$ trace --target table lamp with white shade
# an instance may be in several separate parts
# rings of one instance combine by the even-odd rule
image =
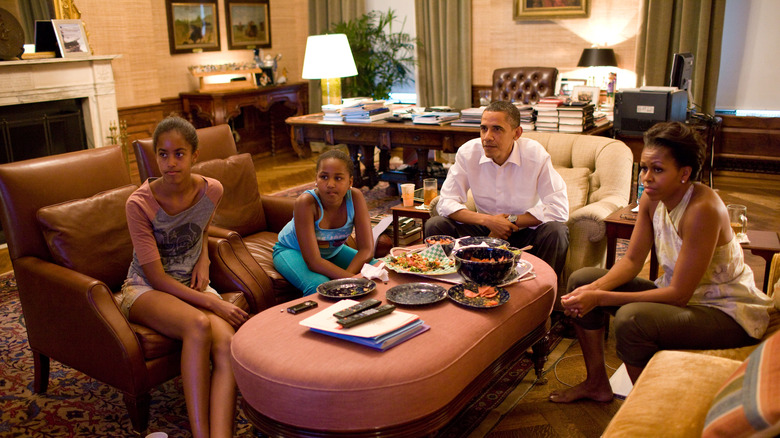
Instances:
[[[303,79],[321,79],[322,93],[322,104],[333,104],[337,105],[342,103],[341,94],[341,77],[355,76],[358,74],[346,34],[328,34],[326,35],[313,35],[308,37],[305,53],[302,75]]]

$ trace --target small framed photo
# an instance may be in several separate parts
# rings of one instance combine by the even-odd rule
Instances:
[[[600,96],[600,87],[575,86],[573,89],[571,98],[575,101],[585,102],[589,101],[595,105],[598,105]]]
[[[560,86],[558,95],[567,96],[571,96],[574,87],[579,86],[584,86],[588,83],[586,79],[582,79],[562,78],[560,82]]]
[[[220,51],[219,21],[217,0],[166,0],[166,7],[168,26],[169,45],[171,54],[196,53],[207,51]]]
[[[273,67],[261,67],[262,72],[258,73],[255,73],[255,82],[258,87],[262,87],[274,85],[275,81],[274,80]]]
[[[226,20],[228,35],[228,49],[250,49],[271,47],[270,13],[269,0],[225,0]]]
[[[63,58],[70,58],[89,57],[91,53],[85,29],[82,20],[68,19],[66,20],[52,20],[59,50]]]

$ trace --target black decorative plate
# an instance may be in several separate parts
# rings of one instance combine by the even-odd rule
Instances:
[[[472,282],[466,282],[468,283],[455,285],[449,289],[448,294],[449,298],[459,304],[473,308],[488,308],[497,307],[507,302],[510,297],[509,292],[504,288],[496,286],[498,293],[495,297],[490,298],[480,297],[471,298],[464,295],[464,289],[476,291],[478,286]]]
[[[443,287],[438,285],[427,283],[408,283],[395,286],[386,291],[386,299],[390,302],[402,305],[422,305],[434,303],[443,300],[447,295],[447,290]]]
[[[376,282],[363,278],[345,278],[341,279],[332,280],[322,284],[317,287],[317,292],[324,297],[338,299],[359,297],[370,293],[376,290]]]

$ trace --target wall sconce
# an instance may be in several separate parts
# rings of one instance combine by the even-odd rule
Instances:
[[[308,36],[302,74],[303,79],[321,79],[322,93],[322,105],[333,104],[338,105],[342,103],[341,94],[341,77],[355,76],[358,74],[346,34],[329,34]]]

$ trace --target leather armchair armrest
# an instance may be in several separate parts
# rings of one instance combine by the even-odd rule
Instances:
[[[579,229],[586,230],[589,242],[599,242],[605,238],[606,230],[604,219],[612,213],[625,205],[625,201],[619,196],[609,196],[597,202],[585,205],[571,213],[569,218],[568,225],[570,230]]]
[[[235,231],[219,227],[212,224],[208,229],[208,236],[213,237],[227,239],[231,238],[233,235],[237,235],[239,234]]]
[[[268,231],[279,233],[285,225],[293,218],[293,213],[294,203],[296,198],[276,196],[266,195],[261,195],[261,200],[265,215]]]
[[[246,247],[241,236],[234,232],[228,232],[228,238],[215,237],[210,235],[208,244],[210,263],[210,277],[216,289],[221,292],[240,290],[244,295],[249,305],[250,313],[257,313],[276,304],[271,280]]]
[[[128,322],[119,310],[111,291],[105,283],[59,265],[29,256],[14,260],[14,270],[19,286],[24,315],[27,322],[29,343],[32,350],[43,351],[49,356],[110,385],[120,388],[148,388],[146,365],[140,344]]]

